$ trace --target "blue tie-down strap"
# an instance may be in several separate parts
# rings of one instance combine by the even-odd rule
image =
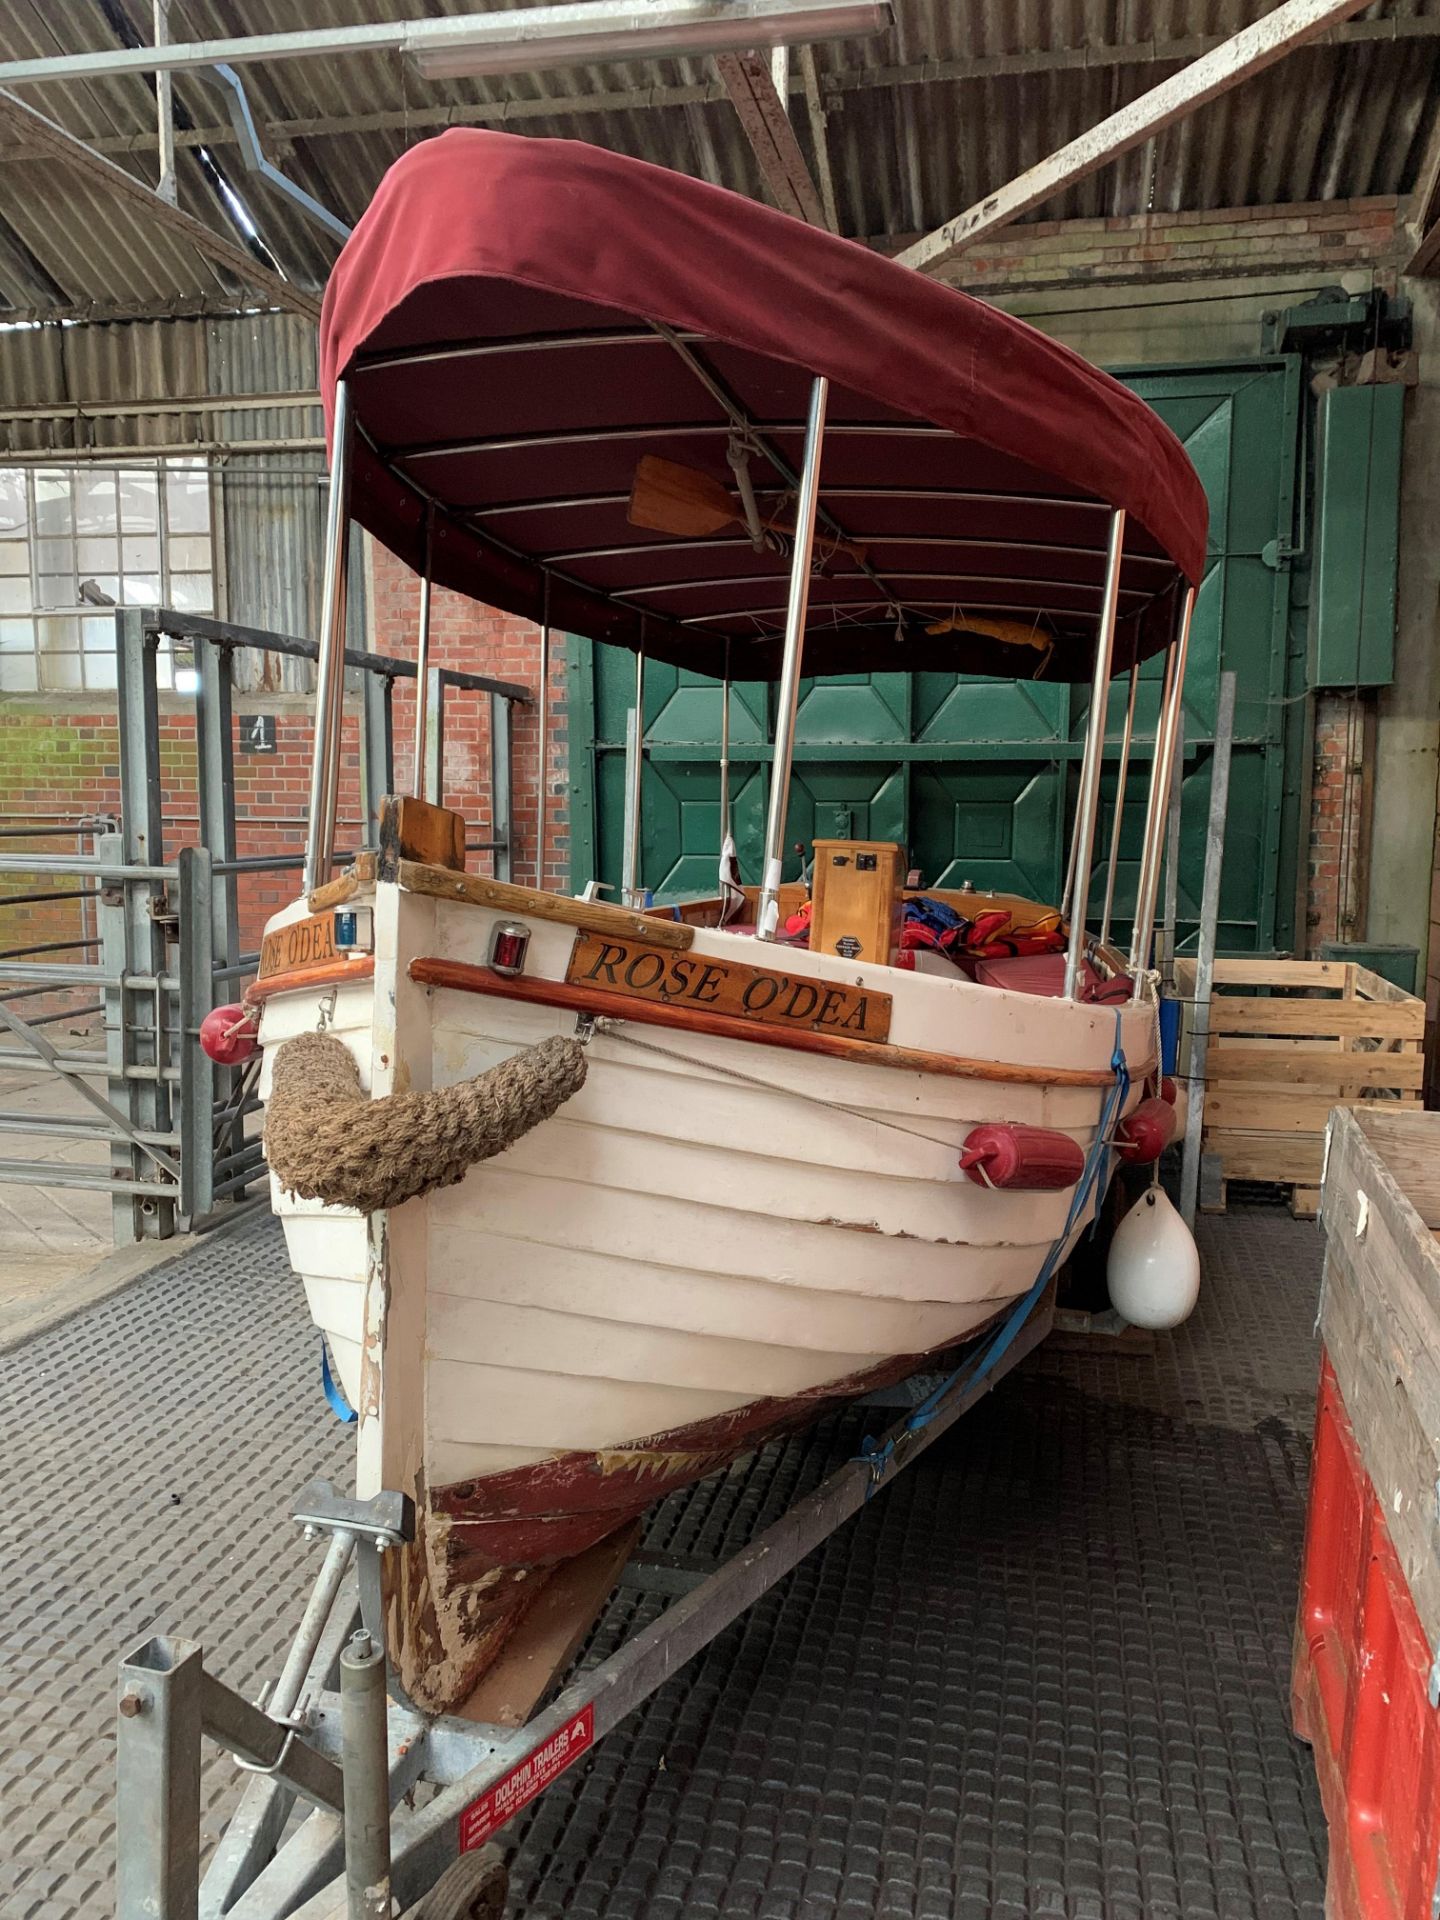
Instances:
[[[322,1334],[321,1343],[321,1367],[323,1391],[332,1412],[344,1424],[356,1423],[358,1417],[357,1412],[348,1402],[331,1369],[327,1343]]]
[[[1075,1187],[1062,1231],[1049,1250],[1035,1281],[985,1347],[943,1380],[888,1438],[865,1436],[858,1458],[871,1469],[871,1494],[876,1490],[896,1450],[897,1438],[920,1431],[931,1423],[957,1386],[972,1387],[992,1372],[1014,1342],[1049,1283],[1094,1188],[1098,1173],[1112,1151],[1112,1135],[1129,1091],[1130,1078],[1123,1048],[1121,1014],[1117,1009],[1115,1043],[1110,1064],[1114,1077],[1103,1104],[1100,1119],[1080,1178]]]
[[[1176,999],[1161,997],[1158,1007],[1158,1014],[1161,1044],[1161,1074],[1172,1077],[1176,1072],[1181,1024],[1182,1002]]]

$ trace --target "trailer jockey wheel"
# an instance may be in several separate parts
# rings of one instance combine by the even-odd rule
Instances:
[[[503,1920],[508,1887],[508,1875],[503,1856],[496,1849],[487,1847],[474,1852],[461,1854],[442,1875],[431,1890],[406,1912],[405,1920]]]

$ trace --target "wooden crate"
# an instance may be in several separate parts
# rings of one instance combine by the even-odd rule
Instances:
[[[1241,959],[1217,960],[1210,1012],[1202,1153],[1213,1161],[1202,1184],[1202,1208],[1223,1212],[1228,1180],[1274,1181],[1291,1187],[1294,1211],[1311,1216],[1317,1209],[1327,1117],[1335,1106],[1382,1104],[1405,1108],[1422,1105],[1425,1010],[1423,1001],[1354,962]],[[1183,999],[1194,995],[1195,961],[1176,960],[1177,988]]]

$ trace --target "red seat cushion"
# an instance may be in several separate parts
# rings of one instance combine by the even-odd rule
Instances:
[[[1063,995],[1066,957],[1062,952],[982,958],[975,960],[975,978],[980,983],[1029,994],[1056,997]],[[1082,964],[1078,996],[1083,1001],[1113,1003],[1129,999],[1134,985],[1125,975],[1103,980],[1087,958]]]

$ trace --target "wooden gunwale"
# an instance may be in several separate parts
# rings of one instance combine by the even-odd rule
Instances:
[[[374,885],[377,874],[377,861],[374,852],[361,852],[343,872],[310,892],[306,903],[312,913],[343,905]]]
[[[686,951],[693,944],[695,928],[682,922],[656,918],[601,901],[586,901],[521,887],[484,877],[401,859],[398,868],[398,884],[406,891],[475,905],[525,917],[553,921],[596,934],[642,940],[652,946]]]
[[[764,1026],[748,1019],[673,1006],[551,980],[501,977],[483,966],[421,956],[410,963],[409,977],[418,984],[492,996],[579,1013],[806,1052],[853,1063],[1007,1084],[1107,1088],[1113,1080],[1111,1069],[1084,1069],[974,1060],[886,1043],[868,1042],[836,1034]],[[1153,1063],[1130,1068],[1134,1080],[1153,1070]]]
[[[375,964],[373,955],[365,955],[312,968],[300,968],[272,974],[251,983],[242,994],[242,1004],[248,1008],[260,1005],[277,993],[343,985],[373,978]]]

